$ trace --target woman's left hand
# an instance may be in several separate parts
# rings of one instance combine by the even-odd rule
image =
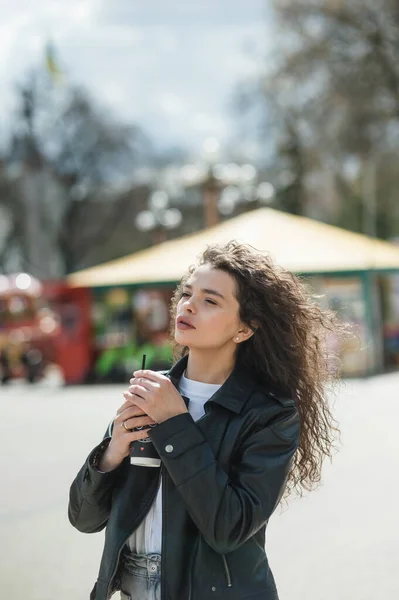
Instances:
[[[130,380],[131,385],[123,395],[127,401],[139,407],[150,417],[157,423],[161,423],[166,420],[180,414],[187,413],[188,410],[183,399],[169,378],[162,374],[151,370],[140,370],[134,372],[134,378]]]

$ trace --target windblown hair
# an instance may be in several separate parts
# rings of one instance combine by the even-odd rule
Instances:
[[[171,328],[173,332],[177,305],[180,299],[183,285],[199,265],[208,264],[231,275],[236,282],[237,298],[240,308],[239,319],[255,331],[253,336],[238,346],[237,361],[258,380],[267,383],[281,394],[288,394],[295,400],[299,413],[301,428],[299,446],[293,460],[284,494],[285,499],[293,490],[301,497],[304,489],[311,491],[320,480],[322,464],[327,455],[331,460],[334,438],[341,433],[329,407],[328,395],[331,390],[331,384],[339,379],[338,357],[329,352],[330,342],[346,337],[350,334],[348,326],[341,322],[333,311],[323,309],[314,299],[308,286],[298,277],[292,273],[274,265],[270,257],[236,241],[232,241],[223,246],[210,245],[199,259],[198,265],[190,267],[174,294],[171,307]],[[188,353],[188,348],[174,343],[174,356],[178,358]]]

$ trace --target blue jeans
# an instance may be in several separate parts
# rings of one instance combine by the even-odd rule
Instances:
[[[125,554],[124,570],[122,575],[121,592],[121,600],[160,600],[161,596],[161,558],[160,554],[150,554],[146,555],[130,554]]]

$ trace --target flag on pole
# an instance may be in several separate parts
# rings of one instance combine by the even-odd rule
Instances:
[[[56,56],[54,45],[50,42],[47,42],[45,50],[45,64],[48,71],[51,77],[53,82],[59,83],[63,78],[63,72],[58,63]]]

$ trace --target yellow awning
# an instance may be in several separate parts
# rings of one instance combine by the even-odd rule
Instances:
[[[258,250],[268,252],[277,265],[297,273],[319,273],[376,270],[399,269],[399,248],[392,244],[303,217],[296,216],[269,208],[260,208],[226,221],[212,228],[184,236],[103,264],[73,273],[68,277],[68,281],[72,286],[93,287],[158,282],[177,282],[186,271],[189,265],[193,264],[206,246],[212,243],[224,244],[231,240],[238,240],[246,243]]]

